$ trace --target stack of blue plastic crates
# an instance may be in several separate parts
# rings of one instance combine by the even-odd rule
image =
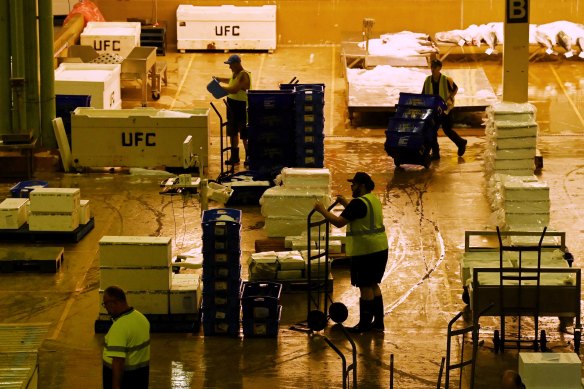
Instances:
[[[282,288],[282,284],[273,282],[246,282],[243,284],[242,297],[242,308],[243,314],[242,318],[243,328],[244,337],[277,337],[278,333],[282,307],[280,304],[280,296]]]
[[[386,134],[385,151],[394,159],[397,167],[403,163],[413,163],[428,166],[430,161],[430,153],[432,145],[435,141],[440,123],[438,118],[446,107],[440,96],[432,95],[401,93],[394,117],[390,119]]]
[[[238,336],[240,327],[241,295],[241,210],[220,208],[204,211],[202,220],[203,242],[203,292],[202,323],[205,336],[214,335],[221,335]]]
[[[294,92],[289,90],[250,90],[248,94],[248,139],[249,169],[262,172],[275,169],[279,170],[283,167],[293,166],[294,160],[293,150],[290,146],[293,141],[294,119]]]
[[[309,167],[322,168],[324,164],[324,84],[299,84],[294,86],[295,98],[295,131],[294,135],[295,145],[295,167]]]

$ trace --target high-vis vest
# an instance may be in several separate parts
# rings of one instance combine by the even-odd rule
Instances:
[[[124,371],[135,370],[149,365],[150,355],[150,325],[146,317],[139,312],[132,309],[116,318],[105,337],[105,344],[103,352],[103,363],[110,368],[112,367],[112,358],[115,357],[125,358]]]
[[[243,101],[247,102],[247,95],[246,90],[242,89],[236,93],[232,94],[228,94],[228,96],[227,97],[234,100]],[[229,80],[228,87],[230,87],[234,85],[236,78],[233,77]],[[247,73],[250,81],[250,89],[251,87],[251,74],[249,71],[243,70],[242,69],[241,73]]]
[[[348,256],[355,256],[369,254],[381,251],[388,249],[388,243],[382,216],[382,208],[381,203],[375,195],[370,193],[357,198],[366,204],[367,210],[365,217],[354,220],[349,223],[347,227],[346,250]]]
[[[448,102],[451,94],[449,86],[449,82],[452,82],[448,77],[441,73],[439,83],[439,94],[448,107],[446,112],[447,114],[454,105],[454,96],[452,102]],[[432,95],[434,93],[432,85],[432,76],[428,76],[424,82],[423,93]]]

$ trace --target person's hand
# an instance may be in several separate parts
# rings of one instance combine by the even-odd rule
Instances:
[[[317,200],[314,205],[314,210],[315,210],[323,215],[325,211],[326,213],[326,208],[323,203],[319,200]]]

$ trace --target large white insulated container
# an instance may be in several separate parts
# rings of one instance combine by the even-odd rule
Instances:
[[[0,203],[0,229],[18,229],[27,222],[28,216],[27,210],[29,199],[23,198],[7,198]]]
[[[128,304],[143,314],[154,314],[167,315],[169,312],[169,291],[131,291],[125,291]],[[100,309],[99,313],[104,315],[108,313],[105,307],[100,304],[103,300],[104,289],[100,289],[99,293]]]
[[[100,282],[100,289],[105,289],[110,286],[116,285],[127,291],[169,291],[171,284],[171,272],[169,267],[158,267],[132,268],[128,267],[124,268],[120,267],[108,267],[100,266],[101,275]]]
[[[582,385],[581,380],[581,362],[577,354],[573,353],[545,353],[531,352],[529,353],[519,352],[519,366],[518,371],[526,387],[530,389],[580,389]]]
[[[81,45],[85,45],[93,47],[98,53],[115,53],[125,58],[134,47],[140,46],[141,23],[137,22],[88,22],[80,36]]]
[[[192,153],[198,155],[199,163],[204,167],[208,166],[209,130],[208,109],[196,109],[176,111],[161,110],[149,108],[116,110],[101,110],[89,108],[77,108],[71,116],[72,126],[72,159],[78,167],[96,167],[111,166],[144,167],[164,166],[169,167],[183,167],[183,144],[188,135],[192,135]]]
[[[177,11],[177,49],[182,51],[187,50],[266,50],[271,51],[276,48],[276,5],[250,6],[237,6],[231,5],[209,6],[179,5]]]
[[[100,256],[100,266],[111,267],[165,267],[170,266],[172,252],[171,241],[170,237],[130,236],[104,236],[99,240]]]
[[[193,314],[198,313],[202,297],[201,283],[198,274],[172,274],[172,287],[170,293],[170,314]]]
[[[120,81],[121,65],[117,64],[68,63],[62,63],[55,71],[55,94],[68,95],[91,95],[91,107],[103,109],[117,109],[121,108],[121,90]]]
[[[31,212],[28,219],[29,231],[51,231],[55,232],[60,231],[66,231],[68,232],[76,230],[79,226],[79,209],[69,212]]]
[[[29,194],[30,204],[30,211],[33,213],[37,212],[52,213],[65,213],[78,212],[80,208],[80,188],[36,188]]]

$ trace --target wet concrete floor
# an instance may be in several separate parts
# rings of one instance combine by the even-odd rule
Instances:
[[[277,85],[296,77],[303,83],[326,83],[325,165],[332,171],[332,194],[350,194],[347,179],[356,171],[369,171],[376,183],[375,192],[382,200],[391,253],[382,286],[385,308],[385,332],[356,335],[358,386],[364,388],[387,388],[390,384],[390,355],[394,355],[394,388],[436,388],[441,358],[446,354],[447,324],[457,313],[466,309],[462,301],[458,259],[464,248],[464,231],[495,227],[486,196],[482,162],[485,143],[482,127],[458,127],[469,142],[465,156],[458,159],[453,143],[441,136],[442,159],[426,170],[420,167],[396,168],[383,149],[385,119],[361,117],[360,124],[352,126],[347,119],[344,81],[337,47],[283,47],[272,54],[244,53],[242,65],[253,73],[253,89],[277,89]],[[158,177],[131,176],[126,171],[65,174],[38,170],[35,178],[48,180],[53,187],[80,187],[83,199],[89,199],[95,218],[95,229],[78,244],[65,244],[65,260],[58,274],[13,273],[0,275],[0,323],[50,322],[49,334],[40,351],[40,388],[101,388],[101,334],[94,334],[93,324],[99,310],[99,271],[98,240],[104,235],[135,235],[170,236],[173,240],[173,255],[201,247],[200,206],[196,199],[159,195]],[[350,347],[340,331],[331,326],[311,336],[288,328],[306,318],[305,293],[283,293],[283,309],[278,339],[237,339],[188,334],[152,334],[151,388],[313,388],[342,387],[341,360],[322,338],[327,335],[350,359]],[[584,61],[561,59],[530,64],[530,100],[536,105],[540,132],[538,144],[545,163],[539,178],[549,183],[551,202],[551,227],[567,233],[567,243],[579,266],[584,250],[580,237],[584,229],[584,161],[580,153],[584,146]],[[148,105],[161,108],[208,108],[212,97],[203,89],[212,75],[229,76],[225,53],[169,53],[164,59],[168,64],[169,83],[159,101]],[[482,317],[475,388],[498,388],[500,374],[504,369],[517,367],[517,350],[494,354],[492,338],[498,318]],[[350,286],[348,267],[335,264],[333,300],[345,303],[349,309],[348,326],[358,321],[358,291]],[[259,207],[244,206],[242,239],[244,264],[254,248],[254,241],[266,238]],[[443,68],[482,67],[497,94],[501,96],[501,62],[492,58],[449,58]],[[572,336],[557,332],[557,318],[540,318],[540,326],[548,332],[549,346],[555,353],[572,351]],[[211,156],[208,178],[219,175],[219,120],[211,113]],[[140,106],[139,85],[129,82],[123,90],[124,108]],[[460,354],[461,338],[453,339],[453,358]],[[527,336],[533,334],[533,323],[527,320],[522,329]],[[469,388],[469,371],[465,370],[460,386]],[[459,385],[458,371],[454,371],[450,382]],[[14,182],[0,183],[4,194]],[[243,279],[249,274],[244,265]]]

